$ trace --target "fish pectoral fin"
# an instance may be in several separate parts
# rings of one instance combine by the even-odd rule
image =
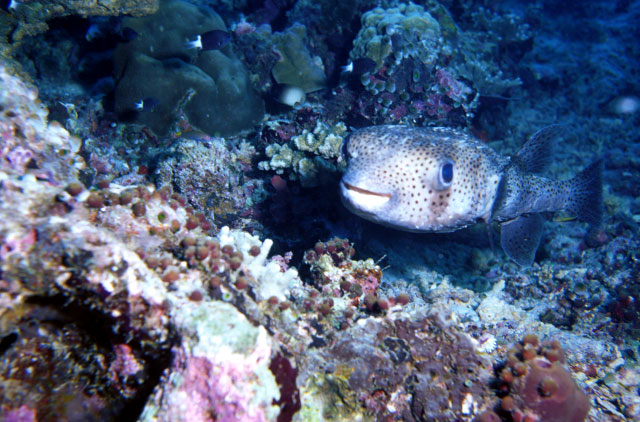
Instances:
[[[518,264],[524,267],[532,266],[542,235],[542,226],[543,222],[540,214],[529,214],[520,216],[514,219],[501,224],[501,245],[505,253]]]

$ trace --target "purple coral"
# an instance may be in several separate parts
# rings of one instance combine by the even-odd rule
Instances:
[[[37,422],[35,409],[32,409],[25,405],[23,405],[16,409],[11,409],[3,408],[1,414],[2,416],[1,420],[5,422]]]
[[[439,94],[432,94],[427,97],[426,108],[427,113],[431,116],[442,118],[446,117],[447,113],[453,108],[443,101],[443,96]]]
[[[28,164],[34,156],[33,152],[21,146],[18,146],[13,149],[7,153],[6,158],[9,162],[12,168],[19,171],[24,172]]]
[[[455,79],[455,78],[448,70],[441,68],[435,71],[435,76],[438,84],[446,95],[454,101],[457,102],[462,102],[469,93],[471,93],[471,89],[461,82]]]
[[[266,359],[262,349],[258,348],[250,356],[246,357],[232,352],[221,354],[219,361],[215,362],[203,356],[196,356],[188,359],[183,374],[184,379],[181,388],[186,394],[189,402],[179,411],[182,418],[192,422],[233,422],[237,421],[258,422],[263,422],[267,420],[262,408],[255,406],[252,402],[251,386],[256,364]]]

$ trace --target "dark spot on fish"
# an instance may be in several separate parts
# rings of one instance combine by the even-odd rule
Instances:
[[[230,42],[231,38],[231,33],[223,30],[216,29],[216,30],[209,31],[202,34],[201,35],[202,50],[217,50],[222,48]]]
[[[121,43],[122,42],[129,42],[137,38],[138,38],[139,34],[136,31],[129,27],[123,27],[119,34]]]
[[[364,56],[363,58],[358,58],[352,62],[353,67],[352,72],[356,75],[361,75],[367,73],[371,73],[377,68],[377,63],[373,60]]]

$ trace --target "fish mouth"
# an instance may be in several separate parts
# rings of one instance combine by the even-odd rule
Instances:
[[[343,194],[352,204],[364,210],[369,210],[378,208],[384,205],[392,198],[392,194],[375,192],[352,185],[342,180],[341,182]]]

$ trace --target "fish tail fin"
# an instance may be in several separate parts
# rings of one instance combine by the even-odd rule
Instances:
[[[603,217],[603,199],[602,174],[604,165],[602,159],[598,159],[590,165],[568,182],[570,187],[570,199],[565,209],[577,218],[594,226],[600,225]]]

